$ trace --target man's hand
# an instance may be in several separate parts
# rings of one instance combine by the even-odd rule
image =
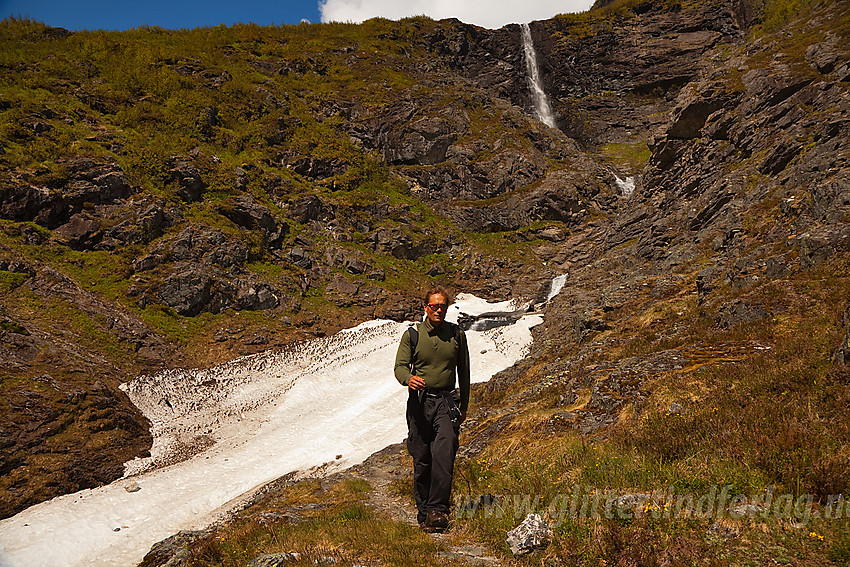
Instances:
[[[463,423],[466,419],[467,415],[467,413],[465,410],[461,410],[460,414],[460,418],[459,423]]]
[[[417,391],[425,388],[425,380],[418,376],[412,376],[409,380],[408,385],[409,389]]]

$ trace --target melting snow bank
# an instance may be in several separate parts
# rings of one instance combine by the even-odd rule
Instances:
[[[394,379],[392,369],[400,335],[410,324],[379,320],[368,322],[328,338],[309,341],[288,352],[258,354],[202,371],[171,371],[152,376],[141,376],[122,387],[150,420],[155,439],[151,457],[127,463],[127,473],[142,473],[105,486],[60,497],[38,504],[0,523],[0,563],[3,567],[128,566],[138,563],[153,544],[181,530],[205,528],[231,510],[240,496],[292,471],[309,471],[323,465],[328,472],[347,467],[405,436],[404,408],[406,392]],[[531,345],[531,327],[543,321],[540,314],[527,314],[513,324],[482,331],[468,331],[473,381],[485,381],[524,356]],[[519,308],[512,304],[489,304],[471,296],[461,295],[452,311],[452,317]],[[154,469],[177,459],[185,451],[196,452],[189,459]]]

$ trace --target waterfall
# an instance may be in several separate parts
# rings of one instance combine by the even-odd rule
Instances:
[[[635,188],[635,179],[633,176],[629,176],[624,179],[620,179],[615,172],[614,176],[616,185],[620,191],[623,197],[630,197],[633,192]]]
[[[553,279],[550,284],[550,288],[547,295],[546,302],[550,301],[553,298],[562,290],[567,278],[568,274],[561,274]]]
[[[529,84],[534,102],[535,110],[538,119],[548,126],[552,127],[556,127],[554,115],[548,101],[547,95],[544,91],[536,58],[536,53],[534,47],[529,25],[523,22],[522,27],[523,44],[526,64],[526,68]]]

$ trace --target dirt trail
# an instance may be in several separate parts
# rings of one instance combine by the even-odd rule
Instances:
[[[417,526],[415,505],[411,494],[400,495],[396,488],[400,485],[410,486],[412,476],[411,461],[402,443],[389,446],[369,457],[366,461],[347,470],[344,474],[365,480],[373,488],[368,494],[368,502],[376,511],[397,521],[404,522],[412,526]],[[492,551],[479,542],[466,541],[462,542],[453,541],[451,529],[446,533],[428,534],[448,549],[438,554],[441,559],[473,566],[499,567],[505,564],[495,556]]]

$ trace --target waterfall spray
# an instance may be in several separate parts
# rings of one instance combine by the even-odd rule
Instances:
[[[552,127],[556,127],[554,115],[548,101],[548,99],[543,87],[536,58],[536,54],[531,36],[530,27],[527,23],[522,23],[522,29],[523,43],[526,65],[528,79],[534,103],[535,111],[538,119],[548,126]]]

